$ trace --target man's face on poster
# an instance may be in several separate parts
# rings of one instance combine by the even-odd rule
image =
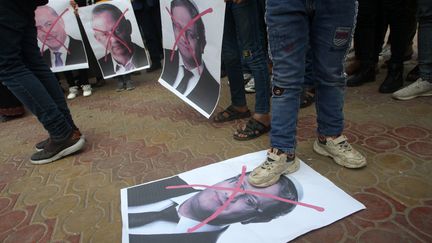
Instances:
[[[57,51],[63,46],[65,41],[67,37],[64,27],[64,22],[62,18],[58,16],[58,14],[51,8],[47,6],[43,6],[37,8],[35,12],[35,19],[38,39],[43,42],[44,41],[47,46],[52,50]],[[57,18],[59,20],[56,22]]]
[[[223,225],[237,222],[241,222],[252,218],[269,207],[277,204],[277,201],[273,199],[244,193],[238,193],[230,203],[225,210],[221,212],[216,219],[212,220],[210,224]],[[192,207],[196,215],[202,215],[204,219],[208,217],[224,204],[233,192],[228,190],[222,190],[209,188],[200,192],[192,198]],[[269,194],[277,196],[282,188],[279,183],[266,188],[256,188],[249,184],[247,179],[245,176],[243,183],[239,188],[243,190],[252,190],[257,192]],[[229,179],[216,184],[214,186],[226,188],[235,188],[240,177],[234,177],[236,178]]]
[[[115,26],[118,20],[113,18],[112,14],[108,11],[104,11],[93,15],[92,27],[94,31],[95,39],[105,47],[108,47],[108,51],[115,56],[126,56],[131,54],[129,50],[131,41],[130,40],[130,32],[127,27],[127,23],[125,20],[121,20],[118,25],[113,32],[111,38],[110,37],[111,33]],[[109,42],[108,46],[107,46],[107,42]]]
[[[178,49],[185,63],[194,64],[194,55],[200,65],[201,62],[202,46],[200,41],[196,24],[192,24],[185,32],[179,40],[178,43]],[[180,33],[183,28],[192,20],[192,16],[186,7],[182,6],[177,6],[172,9],[173,20],[172,18],[173,24],[174,34],[176,38]]]

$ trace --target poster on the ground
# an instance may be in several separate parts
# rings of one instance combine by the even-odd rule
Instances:
[[[150,63],[148,53],[144,45],[140,30],[137,24],[133,9],[130,1],[118,0],[106,1],[84,7],[79,8],[79,15],[92,48],[97,60],[102,73],[105,79],[134,72],[150,67]]]
[[[220,78],[221,54],[225,5],[224,1],[173,0],[160,0],[160,6],[163,38],[164,58],[164,66],[159,82],[168,89],[207,118],[212,114],[218,103],[220,90]]]
[[[282,176],[276,184],[265,188],[257,188],[248,183],[249,172],[266,159],[266,151],[260,151],[230,159],[182,173],[175,176],[127,188],[121,189],[121,209],[123,226],[122,235],[122,242],[127,243],[147,242],[170,243],[228,243],[237,242],[260,243],[284,243],[315,229],[323,227],[366,207],[344,192],[327,179],[302,162],[298,171],[287,176]]]
[[[48,4],[43,6],[39,6],[35,11],[35,23],[37,30],[38,45],[42,56],[45,61],[50,67],[53,72],[59,72],[84,68],[88,68],[88,62],[82,36],[80,32],[77,20],[69,0],[50,0]]]

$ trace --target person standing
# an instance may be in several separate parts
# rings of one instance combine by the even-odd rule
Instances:
[[[219,123],[251,117],[251,113],[248,108],[246,98],[244,86],[243,72],[241,62],[241,57],[249,68],[255,80],[255,112],[249,120],[232,135],[234,139],[242,141],[253,139],[258,137],[266,133],[270,130],[270,79],[267,60],[268,58],[264,50],[264,39],[259,26],[257,0],[233,0],[231,1],[226,1],[225,20],[222,49],[222,57],[226,72],[230,83],[231,105],[214,116],[213,121]]]
[[[52,72],[41,56],[37,42],[37,31],[35,25],[35,16],[34,12],[37,6],[45,5],[48,0],[36,0],[32,1],[18,0],[13,1],[5,0],[0,0],[0,41],[2,48],[0,48],[0,78],[10,91],[37,117],[49,134],[49,138],[37,144],[36,147],[38,151],[31,156],[31,162],[34,164],[43,164],[52,162],[82,149],[85,143],[84,138],[75,124],[72,118],[61,88],[57,80]]]
[[[348,168],[360,168],[366,166],[366,158],[350,145],[343,133],[344,124],[343,109],[346,80],[343,63],[351,41],[356,14],[357,4],[356,0],[293,0],[289,1],[267,0],[267,10],[266,17],[268,28],[270,54],[273,62],[272,111],[270,140],[271,144],[266,161],[252,171],[248,179],[253,186],[260,187],[267,187],[277,182],[282,174],[295,172],[299,169],[300,161],[295,155],[296,145],[296,129],[301,91],[305,82],[305,76],[306,54],[308,50],[312,52],[312,61],[316,90],[315,94],[318,126],[317,133],[318,137],[315,141],[313,147],[314,151],[321,155],[332,157],[336,163]]]
[[[419,72],[420,78],[410,85],[397,91],[392,94],[392,97],[399,100],[409,100],[417,97],[424,96],[432,96],[432,1],[428,0],[418,0],[418,9],[417,13],[419,26],[418,27],[418,62]]]

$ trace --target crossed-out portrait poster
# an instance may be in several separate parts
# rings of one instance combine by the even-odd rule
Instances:
[[[164,67],[159,82],[164,86],[207,118],[212,114],[218,103],[220,87],[220,77],[221,53],[225,7],[224,1],[212,0],[161,0],[160,5],[163,39],[164,57]]]
[[[250,171],[266,159],[266,151],[260,151],[206,166],[182,173],[175,176],[121,190],[121,207],[123,227],[122,234],[122,242],[136,243],[141,242],[174,243],[230,243],[237,242],[260,243],[284,243],[312,230],[323,227],[366,207],[351,197],[327,179],[319,174],[302,162],[298,171],[287,176],[282,176],[278,182],[270,187],[262,188],[253,187],[247,180]]]
[[[69,0],[50,0],[48,4],[43,6],[39,6],[35,11],[35,23],[37,30],[37,35],[38,43],[42,57],[49,66],[53,72],[59,72],[84,68],[88,68],[88,64],[87,57],[82,37],[79,28],[77,20]]]
[[[79,15],[92,48],[97,60],[102,73],[105,79],[120,75],[126,74],[147,68],[151,65],[150,60],[148,56],[148,52],[144,46],[143,41],[130,1],[118,0],[100,2],[89,6],[79,8]]]

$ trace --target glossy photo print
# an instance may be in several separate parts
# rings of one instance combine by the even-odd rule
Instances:
[[[135,16],[130,1],[114,0],[112,1],[106,1],[85,7],[79,8],[79,14],[90,43],[97,59],[100,68],[104,78],[108,78],[129,73],[147,68],[151,65],[148,53],[144,45],[140,30],[137,24]]]
[[[225,7],[225,3],[221,1],[174,0],[160,0],[163,39],[164,59],[164,67],[159,82],[207,118],[212,114],[218,102],[220,89],[220,79],[221,53]]]
[[[39,6],[35,11],[35,23],[37,31],[38,44],[44,60],[50,67],[53,72],[59,72],[84,68],[88,68],[88,64],[86,52],[84,45],[82,36],[79,28],[77,19],[71,6],[69,0],[51,0],[47,5]]]
[[[237,242],[260,243],[284,243],[310,231],[328,225],[365,207],[301,161],[300,170],[288,176],[282,176],[276,184],[263,188],[255,187],[248,183],[247,177],[252,169],[260,164],[266,157],[266,151],[260,151],[185,172],[172,177],[127,188],[121,190],[121,204],[123,228],[122,238],[124,243],[152,242],[165,243],[228,243]]]

